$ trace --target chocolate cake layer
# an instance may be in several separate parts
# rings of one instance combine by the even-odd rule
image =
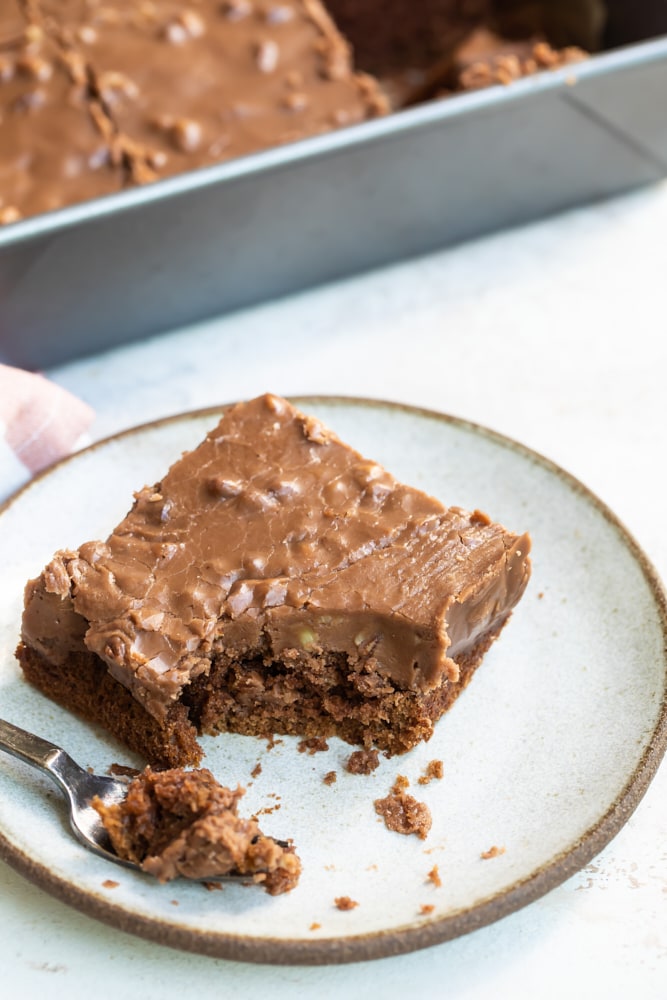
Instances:
[[[393,106],[399,108],[414,101],[440,74],[442,64],[467,35],[489,15],[491,5],[489,0],[422,0],[418,3],[407,3],[403,0],[327,0],[327,6],[341,32],[351,42],[356,65],[379,79]]]
[[[493,0],[490,4],[490,18],[483,21],[485,25],[508,40],[527,39],[538,37],[543,38],[556,48],[577,47],[593,52],[599,50],[607,15],[608,4],[603,0]]]
[[[476,89],[496,83],[509,83],[518,78],[546,69],[553,69],[585,57],[582,47],[590,51],[599,48],[604,20],[604,5],[598,0],[430,0],[408,5],[403,0],[327,0],[327,6],[341,32],[351,43],[356,65],[378,78],[393,108],[397,109],[438,97],[449,97],[463,90]],[[474,74],[466,72],[473,58],[485,62]]]
[[[230,408],[200,446],[174,464],[160,484],[139,491],[132,510],[105,542],[88,542],[75,552],[61,552],[27,588],[20,658],[29,679],[61,701],[56,678],[81,676],[81,704],[71,690],[67,702],[83,714],[105,724],[151,760],[173,763],[196,759],[190,729],[211,732],[229,730],[260,735],[285,732],[309,736],[337,734],[352,742],[398,752],[429,736],[434,722],[456,697],[524,591],[529,573],[529,537],[514,535],[479,512],[444,507],[436,500],[398,481],[379,465],[362,457],[323,426],[278,397],[268,395]],[[138,705],[129,728],[107,711],[110,681],[105,682],[105,699],[94,697],[101,663],[118,686],[120,702]]]

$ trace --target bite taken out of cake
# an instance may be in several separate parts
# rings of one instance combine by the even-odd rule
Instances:
[[[275,395],[266,395],[228,408],[200,446],[179,458],[159,483],[139,490],[129,513],[104,541],[86,542],[77,551],[60,551],[26,590],[22,637],[17,654],[26,677],[47,696],[108,730],[157,768],[198,764],[202,755],[197,736],[228,731],[259,737],[290,733],[304,738],[337,736],[351,744],[399,755],[431,737],[435,723],[459,695],[524,592],[530,573],[530,537],[509,531],[483,513],[450,507],[399,481],[378,464],[361,456],[322,424]]]

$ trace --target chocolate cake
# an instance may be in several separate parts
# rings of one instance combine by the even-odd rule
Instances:
[[[419,100],[441,76],[443,64],[447,64],[457,45],[489,15],[490,0],[420,0],[416,3],[407,3],[403,0],[326,0],[328,8],[341,32],[351,43],[356,65],[378,79],[393,108],[399,108]]]
[[[26,192],[22,183],[1,188],[0,208],[8,221],[130,185],[193,169],[384,114],[389,107],[375,80],[353,70],[349,47],[318,0],[167,0],[5,0],[16,6],[3,31],[0,21],[0,95],[3,135],[0,174],[15,173],[17,162],[38,163]],[[33,67],[53,66],[50,76],[35,82]],[[63,75],[72,64],[77,69],[75,88]],[[68,172],[62,163],[80,157],[83,165]],[[28,102],[22,91],[38,94]],[[5,140],[5,120],[12,126]]]
[[[210,879],[231,874],[251,877],[273,895],[291,890],[297,883],[301,869],[300,861],[292,848],[263,835],[255,819],[245,819],[238,816],[238,803],[245,791],[240,788],[233,790],[221,786],[207,769],[188,771],[179,768],[155,773],[150,767],[130,781],[126,798],[117,804],[109,805],[96,798],[91,802],[99,814],[117,855],[138,865],[161,882],[167,882],[179,876],[192,879]]]
[[[432,818],[428,806],[403,791],[394,788],[386,797],[375,800],[374,804],[375,810],[383,819],[388,830],[405,835],[415,834],[421,839],[426,839],[432,824]]]
[[[571,61],[576,46],[597,47],[605,14],[601,0],[424,0],[411,4],[398,0],[168,0],[3,0],[0,16],[0,122],[3,140],[0,155],[0,224],[369,119],[418,102],[516,78]],[[487,33],[498,41],[470,66],[469,53]]]
[[[27,678],[50,697],[104,726],[153,764],[170,767],[200,761],[197,734],[229,731],[264,737],[279,733],[321,738],[337,735],[350,743],[400,754],[431,736],[436,721],[460,693],[524,591],[530,571],[528,535],[515,535],[480,512],[451,508],[407,485],[342,442],[330,431],[277,396],[268,395],[230,407],[199,447],[179,459],[158,484],[139,490],[132,510],[105,541],[85,542],[77,551],[59,551],[40,576],[27,585],[19,659]]]

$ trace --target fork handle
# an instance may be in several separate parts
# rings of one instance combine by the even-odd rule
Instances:
[[[63,769],[68,772],[69,778],[78,777],[78,771],[83,777],[85,773],[62,748],[5,720],[0,719],[0,749],[5,751],[46,774],[69,794],[69,790],[61,772]]]
[[[43,770],[49,770],[49,766],[53,760],[54,754],[61,752],[61,748],[38,736],[20,728],[0,718],[0,748],[29,764]]]

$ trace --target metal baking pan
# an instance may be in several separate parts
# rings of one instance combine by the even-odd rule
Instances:
[[[438,248],[653,182],[667,174],[667,0],[634,3],[610,2],[604,51],[581,64],[498,87],[434,102],[367,123],[26,220],[0,230],[0,362],[40,369],[168,329]]]

